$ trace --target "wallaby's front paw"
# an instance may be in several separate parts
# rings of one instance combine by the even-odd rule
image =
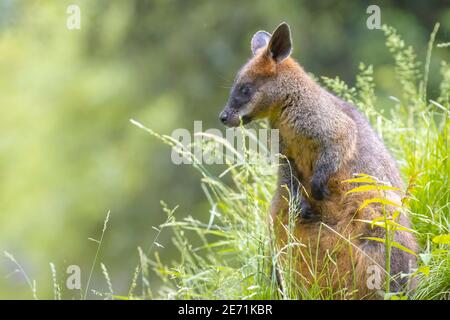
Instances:
[[[302,199],[300,206],[300,216],[303,220],[308,221],[314,220],[313,219],[317,216],[310,205],[306,200],[307,199]]]
[[[321,176],[313,176],[311,183],[311,192],[314,199],[318,200],[322,200],[329,196],[330,194],[327,184],[328,180],[325,177]]]

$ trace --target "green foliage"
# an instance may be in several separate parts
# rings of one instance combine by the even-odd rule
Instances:
[[[337,95],[343,99],[351,103],[355,103],[356,101],[356,90],[354,87],[350,87],[342,80],[338,77],[332,78],[330,78],[323,76],[321,78],[324,84],[329,88]]]
[[[417,101],[419,92],[418,91],[418,84],[421,74],[419,68],[420,64],[417,60],[416,55],[412,46],[407,46],[398,34],[396,30],[392,27],[384,25],[383,30],[387,38],[386,45],[395,60],[395,73],[402,86],[404,98],[406,103]]]
[[[159,296],[180,299],[226,299],[230,298],[243,299],[255,298],[266,299],[276,296],[276,288],[271,268],[273,260],[267,251],[270,246],[270,240],[267,222],[267,214],[270,196],[273,192],[273,175],[267,174],[275,171],[267,163],[261,162],[256,165],[249,165],[251,153],[245,152],[246,161],[240,167],[230,163],[227,169],[219,177],[231,176],[231,185],[227,185],[219,178],[210,174],[203,165],[194,162],[194,166],[202,173],[202,187],[210,204],[210,218],[208,223],[204,223],[190,216],[177,222],[171,210],[165,209],[170,218],[160,228],[171,228],[174,232],[174,243],[180,254],[180,262],[171,267],[164,266],[158,259],[152,265],[166,285]],[[194,154],[172,141],[169,144],[196,162]],[[189,240],[188,233],[195,233],[200,243],[194,246]],[[243,128],[243,135],[248,139],[256,139]],[[228,144],[222,144],[227,148],[233,148]]]
[[[420,255],[423,264],[418,271],[418,286],[414,296],[415,299],[427,300],[430,299],[437,299],[450,300],[450,242],[449,240],[450,234],[443,234],[433,238],[431,243],[428,243],[426,250]]]
[[[441,75],[443,79],[440,85],[440,95],[437,101],[440,103],[445,105],[445,103],[449,101],[450,97],[449,98],[450,92],[450,66],[447,61],[442,61],[441,64]]]

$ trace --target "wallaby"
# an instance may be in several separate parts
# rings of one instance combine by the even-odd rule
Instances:
[[[256,32],[251,41],[252,58],[238,72],[227,103],[219,118],[227,126],[238,126],[258,119],[267,118],[272,128],[280,130],[280,152],[283,156],[279,167],[277,191],[272,201],[270,215],[278,249],[285,247],[289,237],[288,225],[294,211],[291,203],[299,203],[299,209],[295,221],[294,238],[303,245],[296,246],[295,278],[299,288],[308,288],[315,284],[327,289],[331,286],[339,299],[353,297],[371,299],[379,298],[386,275],[385,243],[366,238],[384,238],[384,228],[376,227],[360,220],[371,220],[383,216],[383,210],[393,213],[395,208],[375,203],[358,211],[364,200],[380,196],[373,191],[345,195],[351,189],[360,184],[341,183],[360,173],[367,174],[401,189],[403,184],[395,162],[379,137],[375,134],[366,118],[351,104],[340,99],[318,85],[290,55],[292,50],[290,27],[285,23],[281,23],[272,34],[265,31]],[[415,256],[393,246],[391,257],[391,291],[406,290],[406,280],[399,277],[400,273],[409,273],[416,263]],[[415,252],[417,248],[416,240],[409,231],[397,231],[394,238],[395,242]],[[389,200],[401,203],[401,192],[394,190],[385,192]],[[402,226],[409,228],[408,218],[403,211],[397,219]]]

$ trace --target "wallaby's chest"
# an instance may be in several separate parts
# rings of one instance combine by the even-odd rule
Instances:
[[[290,159],[291,165],[295,165],[295,168],[298,174],[299,179],[305,187],[309,187],[310,182],[314,171],[314,166],[318,156],[319,149],[317,143],[314,141],[298,135],[294,135],[287,131],[281,130],[280,131],[282,142],[280,150],[282,154]]]

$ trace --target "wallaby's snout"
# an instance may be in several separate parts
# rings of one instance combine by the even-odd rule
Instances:
[[[230,127],[236,127],[240,125],[244,125],[248,123],[252,120],[252,117],[248,114],[246,114],[246,110],[243,108],[239,109],[235,107],[234,108],[232,104],[228,103],[227,104],[223,110],[219,115],[219,119],[225,126]]]
[[[226,110],[223,110],[219,115],[219,120],[225,125],[226,125],[228,118],[228,114]]]
[[[245,77],[242,76],[237,78],[233,86],[231,91],[230,96],[224,109],[220,114],[219,118],[224,125],[231,127],[239,126],[242,121],[242,124],[247,124],[252,118],[251,114],[254,113],[256,108],[255,103],[255,94],[256,90],[255,86],[252,81],[246,81],[241,78]]]
[[[222,111],[219,115],[219,119],[222,123],[223,124],[228,127],[235,127],[240,125],[240,119],[238,114],[237,114],[236,110],[233,110],[230,106],[228,102]]]

